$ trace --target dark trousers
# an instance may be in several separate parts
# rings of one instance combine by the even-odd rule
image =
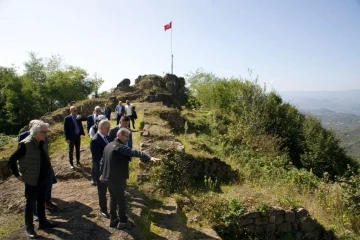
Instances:
[[[28,184],[25,183],[25,196],[26,200],[25,209],[25,224],[26,228],[30,228],[31,230],[34,226],[33,225],[33,211],[36,205],[39,221],[41,223],[45,222],[46,219],[45,214],[45,198],[46,184],[45,184],[38,186],[32,186]]]
[[[53,183],[57,182],[56,181],[56,178],[52,167],[50,167],[48,175],[46,182],[46,187],[45,198],[45,202],[49,202],[51,200],[51,196]]]
[[[110,181],[106,183],[108,187],[110,194],[110,220],[114,220],[118,218],[122,223],[126,223],[128,219],[126,215],[126,203],[125,196],[126,180],[120,180],[122,181],[114,182],[110,182]],[[117,215],[117,211],[118,209],[118,213]]]
[[[92,162],[92,177],[94,181],[97,185],[98,192],[98,196],[100,209],[101,211],[106,212],[107,210],[107,200],[106,196],[107,190],[107,185],[102,182],[99,180],[100,176],[100,163],[94,162]]]
[[[116,125],[118,125],[121,117],[121,115],[117,114],[117,116],[116,121],[117,121]]]
[[[130,119],[134,129],[135,129],[135,121],[134,116],[130,115],[132,116],[128,116]],[[129,128],[131,128],[131,124],[129,122]]]
[[[57,181],[56,180],[54,172],[52,168],[52,166],[49,170],[49,171],[46,182],[45,195],[45,196],[44,200],[46,204],[46,202],[50,202],[51,198],[52,188],[53,183]],[[38,216],[37,211],[37,204],[35,204],[34,209],[34,215]]]
[[[70,140],[69,147],[69,162],[72,166],[73,164],[73,154],[74,148],[75,146],[76,156],[76,160],[78,164],[80,161],[80,150],[81,138],[79,134],[74,137],[74,138]]]

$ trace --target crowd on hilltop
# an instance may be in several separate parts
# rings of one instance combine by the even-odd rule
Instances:
[[[75,151],[76,166],[81,168],[80,155],[81,136],[85,134],[82,122],[86,120],[87,131],[91,139],[90,146],[92,158],[91,185],[97,187],[100,215],[110,219],[110,227],[122,230],[134,228],[134,223],[126,216],[126,205],[125,194],[126,182],[129,177],[129,163],[132,157],[137,157],[146,162],[151,161],[155,162],[160,160],[145,153],[132,148],[132,133],[130,129],[131,123],[134,130],[137,114],[134,106],[127,100],[125,105],[120,101],[115,109],[116,117],[116,124],[115,128],[110,128],[111,108],[105,104],[104,112],[99,105],[94,108],[94,112],[88,116],[80,115],[76,106],[71,106],[69,115],[64,118],[64,134],[68,147],[69,167],[74,170],[74,147]],[[29,122],[29,131],[20,134],[18,138],[19,146],[7,161],[14,176],[25,185],[25,221],[26,235],[30,238],[37,238],[33,222],[34,220],[39,222],[39,229],[55,228],[56,224],[47,220],[45,210],[56,211],[58,207],[51,202],[52,185],[57,182],[48,151],[48,143],[49,123],[36,119]],[[109,212],[106,195],[108,190],[110,194]]]

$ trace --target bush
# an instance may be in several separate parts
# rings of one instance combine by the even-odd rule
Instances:
[[[347,165],[356,166],[355,161],[346,155],[344,149],[340,147],[339,141],[332,132],[323,128],[318,120],[299,113],[297,109],[289,104],[283,102],[280,96],[274,92],[267,93],[266,88],[258,85],[257,80],[252,81],[245,79],[227,78],[218,78],[213,74],[199,71],[188,77],[191,92],[203,108],[207,109],[211,112],[210,125],[213,130],[213,137],[220,138],[226,154],[240,146],[244,149],[265,153],[269,151],[273,157],[285,153],[290,157],[292,164],[298,168],[306,168],[321,178],[326,171],[332,178],[337,175],[341,175],[345,173]]]

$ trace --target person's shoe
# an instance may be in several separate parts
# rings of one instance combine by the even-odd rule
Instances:
[[[108,212],[106,211],[104,211],[100,210],[100,214],[104,217],[106,218],[110,218],[110,216]]]
[[[57,206],[55,205],[50,201],[48,202],[46,202],[45,205],[46,209],[50,211],[51,212],[57,211]]]
[[[82,165],[80,162],[78,162],[75,164],[79,167],[83,166]]]
[[[117,229],[122,230],[128,229],[129,230],[133,228],[134,228],[133,222],[132,224],[130,221],[125,222],[127,223],[123,223],[119,222],[117,226]]]
[[[91,183],[92,186],[97,186],[97,183],[92,180]]]
[[[47,220],[43,221],[45,222],[39,223],[39,229],[50,229],[55,227],[56,225],[52,223]]]
[[[37,238],[37,234],[34,230],[34,228],[26,228],[26,235],[31,239],[35,239]]]
[[[119,219],[113,219],[115,220],[111,220],[110,223],[110,228],[117,228],[117,227],[119,223]]]
[[[70,164],[70,168],[73,169],[74,169],[74,165],[72,164]]]
[[[39,220],[38,216],[34,214],[33,217],[34,222],[35,221],[39,221]]]

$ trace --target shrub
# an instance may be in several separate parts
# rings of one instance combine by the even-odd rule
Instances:
[[[298,168],[306,168],[321,178],[326,171],[332,177],[345,173],[347,164],[357,166],[354,160],[347,156],[343,148],[339,146],[339,141],[332,132],[322,127],[319,121],[311,117],[307,117],[300,113],[295,107],[283,102],[280,96],[273,91],[269,93],[257,83],[257,79],[253,80],[230,78],[218,78],[213,74],[199,71],[188,77],[191,92],[204,109],[208,109],[211,113],[210,124],[213,131],[213,137],[220,137],[226,152],[240,146],[244,149],[252,150],[256,152],[271,152],[273,156],[280,155],[285,152],[290,157],[292,164]]]

